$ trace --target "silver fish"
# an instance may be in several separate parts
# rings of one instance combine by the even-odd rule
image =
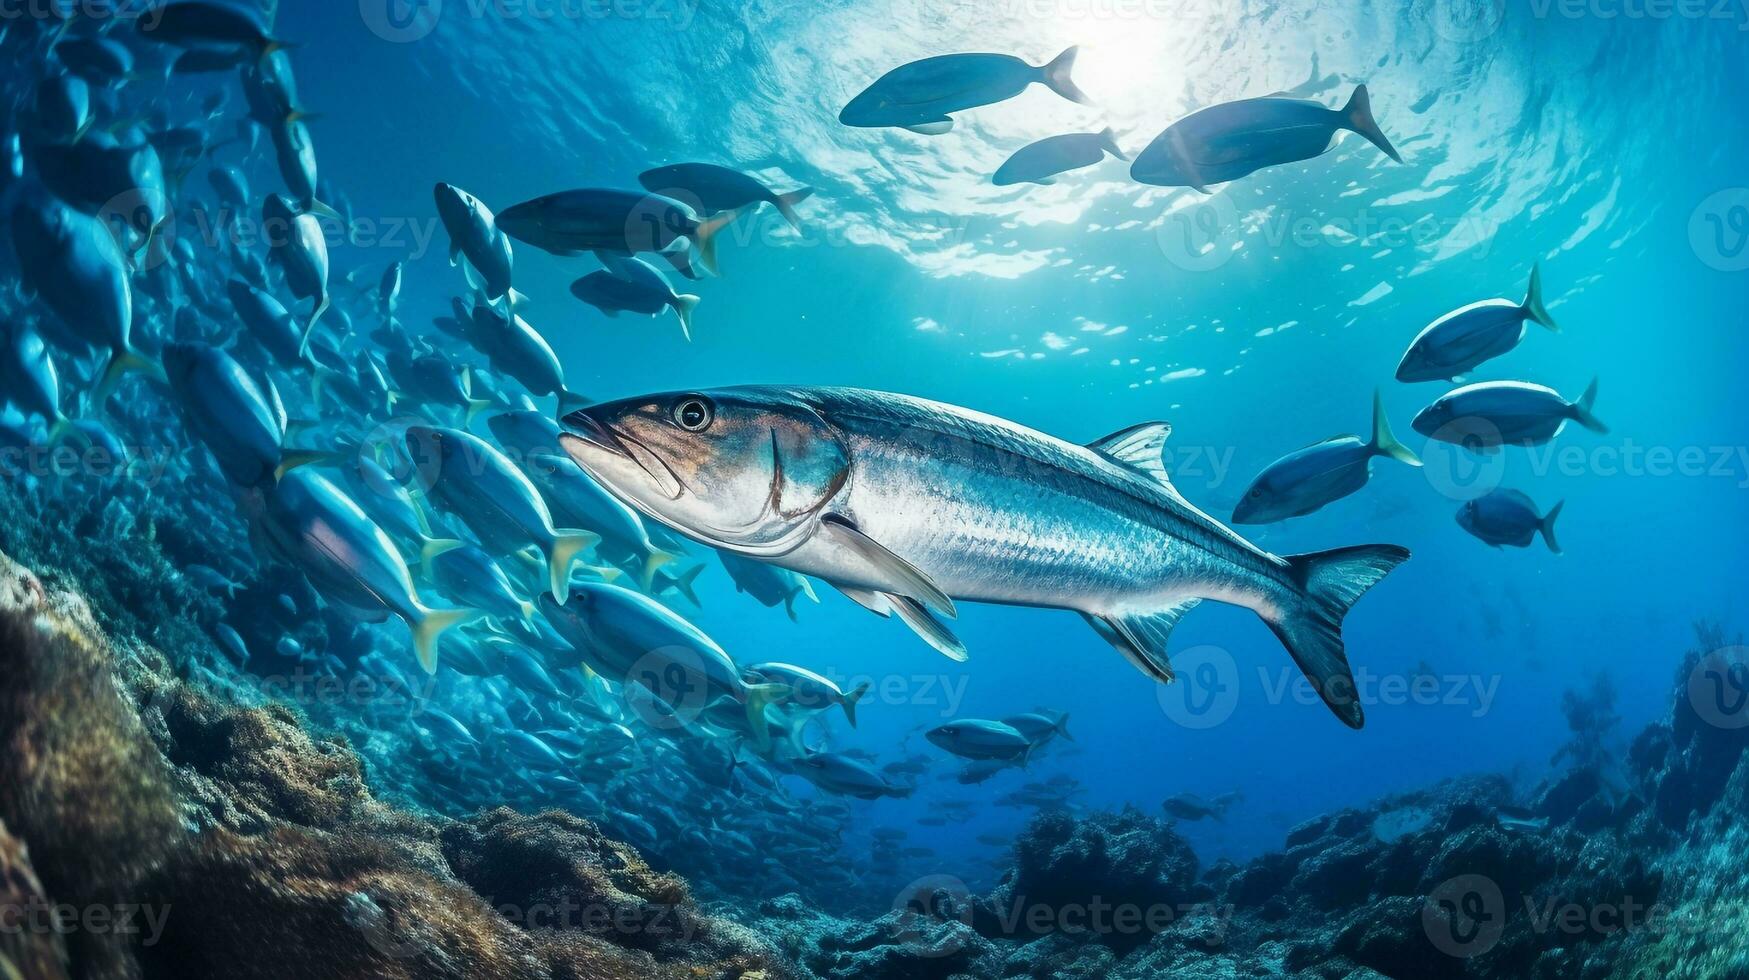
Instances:
[[[595,406],[568,415],[562,445],[595,480],[648,515],[703,543],[763,559],[824,580],[874,612],[899,615],[945,654],[963,656],[963,648],[936,616],[955,616],[954,599],[1075,610],[1141,671],[1163,683],[1173,678],[1166,642],[1178,619],[1204,597],[1252,609],[1271,627],[1339,718],[1357,728],[1364,718],[1340,636],[1341,620],[1362,594],[1408,557],[1406,548],[1378,544],[1282,558],[1261,550],[1187,502],[1169,482],[1161,456],[1169,425],[1146,422],[1081,447],[991,416],[906,396],[842,388],[746,387],[639,397]]]
[[[742,674],[749,683],[770,683],[786,685],[793,693],[787,703],[807,710],[823,710],[833,705],[841,706],[851,726],[856,727],[856,705],[870,688],[870,682],[864,681],[847,693],[833,681],[817,673],[795,665],[774,662],[751,665]]]
[[[1246,524],[1271,523],[1315,512],[1326,505],[1360,490],[1369,481],[1371,461],[1378,457],[1392,458],[1416,468],[1423,465],[1413,452],[1393,437],[1380,395],[1374,393],[1373,434],[1369,442],[1351,435],[1332,438],[1296,451],[1273,462],[1261,472],[1235,507],[1233,523]]]
[[[1036,744],[1020,731],[1004,723],[986,720],[968,719],[943,724],[927,732],[926,737],[931,743],[957,756],[976,761],[1026,762]]]
[[[415,592],[407,568],[386,534],[349,498],[325,478],[306,467],[290,472],[262,497],[256,522],[272,552],[304,572],[314,587],[334,603],[369,613],[390,612],[405,621],[411,630],[417,658],[428,673],[436,672],[438,637],[450,627],[479,617],[478,611],[470,609],[434,609],[426,606]]]
[[[308,357],[311,336],[318,321],[330,305],[328,282],[330,265],[326,239],[320,220],[313,212],[299,209],[283,195],[273,194],[268,197],[263,206],[263,227],[268,243],[269,257],[279,265],[285,276],[287,285],[297,297],[312,300],[312,310],[302,329],[299,352]]]
[[[514,262],[513,249],[509,238],[497,225],[494,215],[477,198],[462,189],[440,182],[434,189],[434,198],[440,219],[451,240],[449,256],[452,266],[463,262],[480,280],[487,299],[495,301],[510,293]]]
[[[1559,328],[1543,303],[1539,267],[1533,267],[1526,296],[1522,303],[1498,298],[1471,304],[1446,314],[1424,328],[1405,353],[1396,371],[1396,379],[1403,382],[1454,380],[1488,360],[1511,351],[1523,340],[1527,322],[1536,322],[1552,332],[1559,332]]]
[[[562,601],[568,593],[571,568],[580,553],[600,539],[590,532],[555,528],[547,506],[522,471],[489,444],[468,432],[450,428],[416,425],[407,427],[405,437],[408,452],[427,484],[432,497],[470,528],[490,554],[510,555],[533,543],[547,556],[550,594]]]
[[[1359,133],[1400,164],[1402,159],[1373,119],[1367,86],[1359,85],[1343,109],[1331,109],[1319,103],[1274,96],[1242,100],[1203,108],[1168,127],[1137,156],[1131,168],[1131,177],[1142,183],[1164,186],[1186,186],[1205,191],[1207,185],[1239,179],[1265,167],[1311,159],[1329,150],[1340,129]]]
[[[1497,489],[1481,497],[1468,501],[1461,506],[1456,516],[1457,523],[1476,538],[1497,548],[1505,545],[1529,547],[1538,533],[1542,535],[1550,551],[1560,555],[1561,550],[1554,533],[1555,523],[1565,503],[1560,501],[1544,515],[1539,513],[1533,501],[1525,494],[1517,490]]]
[[[753,207],[761,203],[771,203],[794,229],[800,230],[800,221],[794,207],[812,195],[813,189],[805,186],[787,193],[777,193],[755,178],[733,169],[705,163],[681,163],[651,169],[639,174],[638,181],[645,189],[663,196],[693,202],[700,213],[713,214]]]
[[[842,110],[839,119],[843,125],[868,128],[899,127],[924,135],[936,135],[950,131],[955,123],[950,113],[1003,101],[1018,95],[1035,81],[1076,103],[1089,104],[1091,100],[1072,82],[1070,75],[1078,49],[1071,46],[1045,65],[1035,66],[1009,54],[963,53],[935,56],[906,64],[887,72],[855,97]]]
[[[143,372],[161,382],[165,379],[162,368],[136,350],[132,340],[133,298],[127,263],[110,231],[100,219],[79,212],[42,191],[22,199],[12,214],[12,238],[25,283],[82,342],[111,353],[110,361],[92,394],[92,409],[100,412],[123,375],[129,371]]]
[[[0,405],[8,401],[24,412],[40,415],[49,427],[46,445],[57,445],[68,437],[79,438],[76,424],[61,410],[59,378],[55,363],[41,337],[30,324],[20,324],[8,327],[0,323],[0,387]]]
[[[1101,162],[1107,153],[1121,160],[1129,159],[1117,144],[1115,134],[1109,127],[1098,133],[1077,133],[1052,136],[1027,145],[1008,158],[992,177],[992,183],[999,187],[1021,183],[1053,184],[1058,174],[1095,165]]]
[[[1610,431],[1593,413],[1598,383],[1594,379],[1577,402],[1568,402],[1551,388],[1526,382],[1504,381],[1470,384],[1451,391],[1420,412],[1412,422],[1414,429],[1427,437],[1481,451],[1492,451],[1503,445],[1536,446],[1549,442],[1565,428],[1567,421],[1574,421],[1597,434]]]

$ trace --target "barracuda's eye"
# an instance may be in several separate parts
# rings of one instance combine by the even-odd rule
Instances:
[[[709,427],[714,417],[714,411],[710,403],[702,398],[694,396],[682,399],[676,405],[672,413],[675,423],[688,432],[699,432]]]

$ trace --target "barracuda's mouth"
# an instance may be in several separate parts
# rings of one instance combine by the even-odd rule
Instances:
[[[658,455],[633,437],[595,418],[583,410],[567,416],[563,421],[570,430],[561,435],[561,445],[565,446],[569,455],[595,479],[610,486],[614,483],[611,475],[598,466],[591,463],[590,456],[599,452],[632,462],[647,476],[661,494],[671,500],[680,498],[684,488],[677,475]]]

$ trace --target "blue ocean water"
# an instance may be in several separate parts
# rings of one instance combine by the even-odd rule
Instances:
[[[827,744],[885,763],[928,757],[909,797],[848,803],[846,862],[860,862],[877,827],[903,827],[927,854],[878,870],[898,881],[941,872],[980,886],[996,875],[978,835],[1013,836],[1034,810],[999,800],[1032,782],[1073,779],[1075,808],[1159,807],[1170,796],[1236,797],[1222,818],[1178,825],[1205,861],[1277,849],[1287,828],[1312,815],[1465,773],[1502,772],[1528,788],[1570,735],[1561,697],[1607,678],[1626,735],[1665,711],[1674,658],[1701,617],[1740,623],[1749,573],[1745,396],[1749,130],[1742,127],[1749,11],[1654,15],[1628,4],[1371,3],[927,2],[541,4],[359,2],[281,4],[272,36],[287,40],[325,184],[343,196],[354,232],[331,240],[333,268],[370,284],[389,262],[405,262],[398,319],[465,354],[426,325],[467,289],[431,203],[434,183],[461,186],[494,209],[571,186],[633,187],[645,168],[696,159],[744,170],[779,190],[812,186],[798,232],[767,207],[730,225],[719,246],[721,277],[682,284],[701,298],[688,342],[668,315],[607,317],[570,296],[570,282],[597,265],[517,245],[515,283],[577,393],[596,399],[740,384],[840,385],[910,394],[987,413],[1081,444],[1149,419],[1172,423],[1166,465],[1186,500],[1223,521],[1259,470],[1287,452],[1340,433],[1367,433],[1374,390],[1424,469],[1378,460],[1366,488],[1311,515],[1240,532],[1278,555],[1378,542],[1406,545],[1414,557],[1359,602],[1344,632],[1368,720],[1360,732],[1343,727],[1316,699],[1273,634],[1250,612],[1207,602],[1174,631],[1180,683],[1155,685],[1070,612],[966,603],[953,627],[971,654],[958,664],[823,585],[790,616],[738,593],[714,555],[695,545],[699,605],[667,600],[739,662],[783,659],[869,690],[854,730],[830,718]],[[1201,106],[1279,92],[1337,107],[1363,82],[1402,165],[1349,133],[1327,154],[1200,191],[1139,185],[1115,159],[1038,186],[994,187],[988,177],[1011,152],[1040,137],[1110,128],[1132,157],[1168,124]],[[1522,297],[1535,265],[1560,333],[1540,330],[1466,379],[1536,381],[1575,399],[1595,377],[1604,435],[1570,425],[1550,445],[1483,456],[1416,436],[1408,420],[1451,385],[1393,381],[1403,349],[1434,318],[1478,299]],[[1012,100],[963,112],[943,136],[840,125],[842,105],[887,69],[938,53],[999,50],[1040,64],[1073,44],[1084,106],[1035,85]],[[970,786],[923,731],[959,718],[997,718],[1034,710],[1067,713],[1069,733],[1028,762]],[[1454,520],[1462,502],[1498,486],[1523,490],[1543,509],[1561,500],[1560,553],[1483,545]],[[360,712],[345,721],[380,772],[417,734]],[[215,148],[264,192],[280,185],[271,156]],[[173,115],[230,81],[169,80]],[[387,623],[378,646],[412,663],[400,625]],[[389,778],[413,799],[437,807],[412,770]],[[784,776],[785,793],[813,799],[817,790]]]
[[[323,38],[301,73],[307,101],[321,107],[324,173],[384,214],[425,214],[427,184],[447,179],[494,203],[572,185],[625,185],[650,165],[700,158],[816,190],[798,236],[768,210],[724,247],[722,280],[705,283],[692,344],[663,322],[603,319],[565,294],[577,264],[519,251],[517,282],[583,391],[604,396],[743,383],[839,384],[903,392],[979,409],[1078,442],[1151,418],[1173,423],[1168,466],[1188,500],[1223,517],[1256,472],[1278,455],[1335,434],[1367,431],[1371,391],[1382,389],[1397,431],[1443,388],[1390,380],[1403,348],[1427,322],[1470,301],[1522,296],[1532,263],[1541,263],[1560,336],[1539,332],[1474,377],[1544,382],[1572,398],[1595,376],[1609,437],[1571,428],[1547,451],[1507,450],[1502,473],[1435,446],[1421,473],[1381,461],[1364,492],[1253,536],[1278,554],[1382,540],[1410,546],[1415,558],[1363,601],[1345,629],[1353,665],[1381,685],[1364,731],[1348,732],[1306,695],[1276,639],[1248,613],[1206,605],[1186,618],[1174,645],[1212,648],[1238,698],[1221,724],[1174,721],[1156,690],[1070,613],[966,605],[957,628],[972,657],[958,666],[828,590],[793,623],[736,595],[718,567],[704,572],[697,621],[729,650],[778,653],[834,677],[880,682],[851,744],[885,755],[921,725],[1043,708],[1069,712],[1076,754],[1038,765],[1081,780],[1085,804],[1153,807],[1173,793],[1245,793],[1226,821],[1185,826],[1208,854],[1242,856],[1277,845],[1285,828],[1311,814],[1461,772],[1516,771],[1533,779],[1567,736],[1559,696],[1601,674],[1614,681],[1625,732],[1662,710],[1673,650],[1696,618],[1739,611],[1745,574],[1742,440],[1743,282],[1727,253],[1737,232],[1708,218],[1741,208],[1745,130],[1729,122],[1744,81],[1743,19],[1538,16],[1532,6],[1479,4],[1157,5],[844,3],[677,7],[642,18],[443,15],[424,41],[387,45],[342,12],[283,9],[285,34]],[[986,178],[1007,154],[1039,136],[1113,126],[1132,154],[1170,121],[1203,104],[1287,90],[1337,106],[1361,80],[1406,163],[1398,167],[1351,134],[1331,154],[1200,193],[1140,187],[1112,160],[1047,187],[993,188]],[[1078,107],[1037,86],[1011,102],[970,112],[944,137],[840,127],[837,108],[890,66],[952,50],[1016,51],[1038,64],[1070,43],[1083,44],[1076,78],[1098,105]],[[1456,506],[1492,478],[1563,510],[1563,554],[1488,548],[1456,527]],[[1015,772],[978,787],[946,786],[878,805],[878,822],[904,825],[950,795],[986,800],[1040,774]],[[409,302],[441,303],[453,273],[436,254],[409,265]],[[1019,823],[1025,812],[979,805],[974,823],[938,829],[942,848]],[[1386,692],[1430,673],[1438,693]],[[1679,467],[1664,456],[1697,448],[1707,462]]]

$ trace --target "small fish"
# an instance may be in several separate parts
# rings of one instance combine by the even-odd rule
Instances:
[[[793,208],[813,194],[813,189],[805,186],[794,191],[778,194],[758,180],[737,170],[705,163],[682,163],[650,169],[640,174],[637,180],[645,189],[657,194],[691,203],[703,214],[712,215],[767,203],[772,204],[793,228],[800,230],[800,219]]]
[[[32,152],[43,180],[57,196],[88,214],[97,215],[128,240],[124,243],[131,258],[139,255],[156,231],[169,220],[170,202],[164,172],[158,153],[148,141],[124,145],[106,133],[94,133],[74,144],[39,146]]]
[[[492,557],[476,546],[455,541],[452,547],[431,549],[422,555],[421,568],[423,576],[461,604],[480,609],[494,617],[530,619],[536,611],[534,604],[517,594],[505,572]]]
[[[1413,428],[1424,436],[1479,451],[1493,451],[1503,445],[1536,446],[1546,444],[1562,431],[1570,420],[1594,432],[1607,435],[1609,428],[1592,412],[1598,388],[1595,378],[1577,402],[1569,402],[1553,390],[1542,385],[1513,381],[1484,382],[1467,385],[1447,393],[1419,413],[1413,421]]]
[[[532,734],[515,730],[501,735],[501,742],[515,757],[532,767],[547,770],[558,770],[566,767],[565,761],[544,742]]]
[[[210,566],[199,564],[191,564],[182,569],[183,574],[191,583],[208,592],[223,592],[227,598],[234,598],[236,592],[241,586]]]
[[[305,363],[309,352],[302,349],[302,333],[292,313],[271,294],[249,282],[239,278],[232,278],[225,287],[234,311],[254,342],[282,369],[290,369]]]
[[[571,284],[570,291],[579,300],[597,308],[611,318],[625,311],[654,317],[669,307],[674,310],[685,338],[690,342],[692,314],[701,299],[697,295],[677,293],[655,269],[636,257],[622,258],[611,269],[588,273]]]
[[[149,17],[141,17],[136,31],[141,37],[186,48],[219,47],[245,50],[260,58],[284,47],[283,43],[269,36],[265,23],[251,12],[249,5],[207,0],[177,0],[154,9]]]
[[[395,324],[395,317],[403,285],[403,262],[395,261],[386,268],[380,278],[376,291],[377,313],[386,324]]]
[[[583,582],[563,604],[544,594],[538,602],[546,618],[596,672],[608,678],[641,686],[673,710],[695,714],[712,702],[726,697],[743,706],[757,741],[765,737],[764,708],[789,696],[789,689],[783,685],[746,682],[728,655],[702,630],[646,595],[615,586]]]
[[[1342,109],[1336,111],[1314,102],[1271,96],[1244,100],[1203,108],[1176,122],[1154,139],[1136,158],[1131,168],[1131,177],[1141,183],[1162,186],[1186,186],[1205,191],[1208,185],[1239,179],[1265,167],[1311,159],[1328,151],[1341,129],[1359,133],[1400,164],[1401,158],[1373,119],[1368,89],[1360,84]]]
[[[535,485],[561,524],[588,529],[601,536],[596,548],[603,557],[612,562],[638,561],[642,567],[640,586],[647,591],[657,571],[677,557],[653,543],[642,520],[631,508],[596,484],[558,445],[560,430],[557,423],[539,412],[516,411],[497,414],[488,420],[488,427],[502,446],[522,457],[524,474]]]
[[[446,629],[479,617],[473,609],[437,609],[426,606],[415,592],[406,567],[387,535],[348,497],[310,466],[293,470],[267,491],[259,506],[257,523],[271,552],[304,572],[312,585],[332,602],[365,612],[386,611],[404,620],[412,632],[415,651],[426,673],[436,672],[438,639]]]
[[[499,228],[492,212],[472,194],[447,183],[438,183],[433,190],[439,217],[450,239],[450,263],[454,265],[465,262],[468,270],[478,276],[487,299],[495,302],[510,293],[514,264],[513,250],[509,237]]]
[[[598,540],[598,536],[582,531],[554,528],[548,508],[526,476],[509,460],[480,438],[458,429],[416,425],[406,428],[405,441],[410,456],[435,499],[471,529],[488,551],[501,556],[517,552],[532,543],[547,556],[550,593],[561,602],[568,593],[571,569],[580,554]]]
[[[1405,353],[1396,371],[1396,380],[1409,383],[1440,380],[1453,381],[1487,361],[1511,351],[1523,340],[1527,322],[1535,322],[1553,332],[1560,330],[1544,305],[1539,267],[1533,265],[1527,294],[1522,303],[1497,298],[1474,303],[1444,315],[1423,329]]]
[[[1129,160],[1117,143],[1114,130],[1107,128],[1098,133],[1080,133],[1052,136],[1027,145],[1008,158],[992,177],[992,183],[999,187],[1020,183],[1053,184],[1057,174],[1092,166],[1102,161],[1107,153],[1120,160]]]
[[[1562,554],[1554,533],[1555,523],[1565,503],[1560,501],[1544,515],[1539,515],[1533,500],[1518,490],[1496,489],[1483,496],[1466,502],[1458,510],[1456,517],[1458,525],[1480,540],[1493,546],[1528,547],[1539,532],[1552,553]]]
[[[853,98],[840,113],[839,120],[843,125],[866,128],[897,127],[924,135],[938,135],[950,131],[955,123],[950,113],[1000,102],[1018,95],[1036,81],[1077,104],[1091,104],[1091,100],[1070,80],[1078,48],[1070,47],[1043,66],[1034,66],[1017,57],[1003,54],[967,53],[943,55],[905,64],[886,73]]]
[[[318,168],[312,138],[304,115],[293,112],[268,127],[275,151],[278,170],[299,210],[327,217],[340,218],[339,214],[317,199],[319,183]]]
[[[499,637],[491,640],[498,648],[498,654],[504,666],[504,675],[522,689],[553,700],[564,700],[567,696],[558,687],[552,676],[534,654],[515,642]]]
[[[245,57],[235,63],[240,69],[240,79],[251,121],[260,126],[269,127],[280,124],[290,117],[307,120],[315,118],[299,108],[296,78],[288,52],[277,49],[265,57],[252,59]],[[308,182],[313,186],[317,180],[312,171]],[[250,151],[254,150],[256,142],[251,140]]]
[[[222,208],[221,219],[226,226],[235,223],[247,208],[250,197],[247,176],[238,168],[233,166],[217,165],[208,170],[208,181],[218,198]]]
[[[951,722],[932,729],[926,733],[926,738],[938,747],[957,756],[976,761],[1026,762],[1036,746],[1034,742],[1014,727],[1000,722],[974,719]]]
[[[489,360],[492,370],[514,379],[535,396],[558,395],[561,401],[561,411],[567,406],[585,402],[566,390],[563,366],[545,337],[522,317],[509,308],[500,308],[481,300],[476,303],[471,312],[458,308],[456,314],[471,345]]]
[[[696,252],[699,266],[712,275],[716,272],[716,235],[739,215],[734,211],[702,219],[683,203],[655,194],[593,188],[558,192],[511,206],[497,216],[497,226],[514,239],[563,257],[597,251],[626,255],[648,252],[664,253],[690,242],[689,252]]]
[[[45,77],[38,83],[34,101],[34,118],[38,135],[46,142],[68,144],[77,142],[93,124],[91,88],[83,78],[68,72]]]
[[[236,666],[242,667],[246,665],[250,657],[247,645],[235,629],[225,623],[219,623],[214,628],[214,637],[220,648]]]
[[[807,669],[788,664],[768,662],[754,665],[743,670],[743,677],[751,683],[780,684],[791,688],[791,698],[785,703],[811,710],[822,710],[837,704],[842,708],[851,726],[856,727],[856,704],[867,694],[871,684],[866,680],[847,693],[831,680]]]
[[[1509,811],[1505,809],[1495,812],[1495,821],[1503,829],[1518,832],[1541,832],[1547,830],[1549,822],[1548,816],[1533,817],[1522,811]]]
[[[301,329],[300,352],[307,356],[311,338],[318,321],[331,304],[328,287],[329,259],[325,235],[319,217],[306,210],[299,210],[294,202],[283,195],[271,194],[263,204],[263,232],[267,240],[269,257],[284,273],[287,285],[295,296],[312,301],[312,311]]]
[[[914,787],[893,782],[865,762],[838,753],[818,752],[793,762],[793,771],[820,788],[830,792],[868,800],[890,797],[903,798],[912,794]]]
[[[1233,794],[1225,795],[1213,801],[1205,801],[1191,793],[1181,793],[1163,801],[1162,807],[1168,815],[1176,819],[1195,821],[1210,819],[1222,822],[1230,805],[1236,798]]]
[[[1069,741],[1074,741],[1067,728],[1068,714],[1064,712],[1051,715],[1040,713],[1028,713],[1001,718],[1001,723],[1017,730],[1037,747],[1059,736]]]
[[[724,568],[734,582],[738,593],[749,595],[766,607],[775,607],[781,604],[792,621],[796,621],[795,602],[798,597],[804,596],[816,603],[820,602],[811,584],[805,577],[771,563],[748,558],[727,550],[719,550],[717,554]]]
[[[69,438],[80,439],[76,423],[61,410],[59,377],[55,363],[41,337],[30,324],[19,323],[8,326],[0,323],[0,404],[9,401],[22,412],[38,414],[49,427],[45,445],[55,446]]]
[[[135,61],[132,51],[124,44],[110,37],[87,37],[83,38],[69,38],[56,43],[53,49],[54,57],[70,71],[100,85],[105,85],[123,81],[132,73]]]
[[[479,741],[462,722],[441,709],[422,703],[413,722],[436,741],[453,748],[464,748],[475,750],[479,748]]]
[[[1338,436],[1294,452],[1270,464],[1254,481],[1235,508],[1232,521],[1241,524],[1266,524],[1312,513],[1326,505],[1360,490],[1369,481],[1371,460],[1378,457],[1390,458],[1418,468],[1422,460],[1393,436],[1380,396],[1375,392],[1372,438],[1368,443],[1353,435]]]
[[[91,408],[100,412],[125,373],[138,371],[163,382],[163,368],[133,348],[133,298],[128,265],[109,229],[99,219],[73,209],[44,192],[23,197],[12,212],[12,238],[25,283],[83,343],[110,352],[110,360],[92,393]]]

